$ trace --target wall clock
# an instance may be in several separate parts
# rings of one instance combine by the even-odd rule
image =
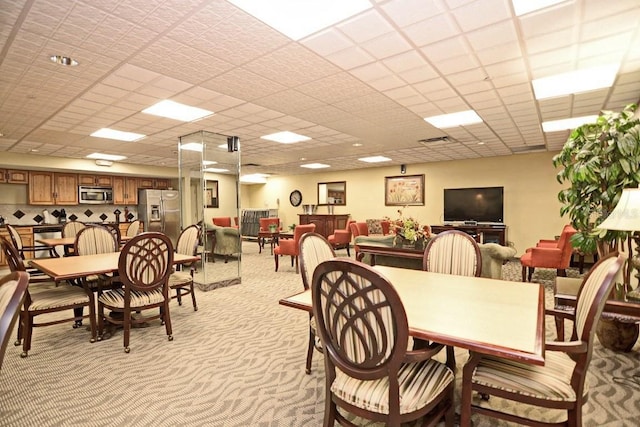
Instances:
[[[296,207],[300,205],[302,201],[302,195],[300,191],[299,190],[295,190],[291,192],[290,197],[290,202],[292,206]]]

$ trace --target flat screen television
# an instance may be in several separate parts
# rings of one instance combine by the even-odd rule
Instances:
[[[485,187],[481,188],[466,188],[444,189],[444,223],[475,222],[485,224],[492,224],[500,225],[504,224],[503,217],[503,197],[504,191],[503,187]]]

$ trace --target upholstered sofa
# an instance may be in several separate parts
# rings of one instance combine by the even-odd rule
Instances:
[[[229,256],[240,253],[241,251],[241,245],[240,232],[237,227],[223,227],[213,224],[207,224],[206,229],[213,243],[213,255],[223,255],[226,263]],[[211,260],[215,261],[213,256]]]
[[[482,277],[502,279],[502,265],[508,260],[514,257],[516,253],[515,248],[503,246],[495,243],[479,244],[482,260]],[[422,269],[422,260],[376,255],[376,265],[382,265],[405,268]],[[368,245],[367,244],[393,247],[394,234],[385,236],[359,236],[355,238],[356,254],[358,244]],[[362,261],[371,265],[370,256],[366,253]]]

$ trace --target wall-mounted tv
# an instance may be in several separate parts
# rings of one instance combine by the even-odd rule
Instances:
[[[444,223],[476,222],[484,224],[504,224],[503,217],[503,197],[504,191],[503,187],[485,187],[481,188],[466,188],[444,189]]]

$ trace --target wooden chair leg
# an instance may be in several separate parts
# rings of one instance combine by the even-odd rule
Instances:
[[[306,362],[305,373],[310,375],[311,371],[311,367],[315,342],[315,338],[314,334],[310,331],[309,334],[309,338],[307,355]]]
[[[275,269],[276,273],[278,271],[279,263],[279,259],[278,254],[274,254],[275,265]]]
[[[526,278],[527,268],[526,266],[522,266],[522,282],[526,282]]]
[[[535,268],[533,267],[529,267],[528,281],[530,282],[532,278]]]

